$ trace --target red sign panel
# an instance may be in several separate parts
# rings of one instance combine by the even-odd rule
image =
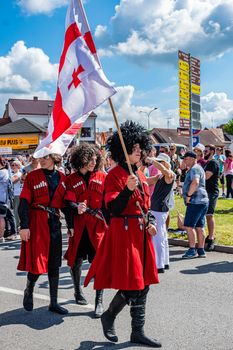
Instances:
[[[179,119],[180,123],[180,127],[185,128],[189,128],[190,126],[190,120],[188,119],[181,118]]]
[[[192,75],[191,78],[191,83],[196,85],[200,86],[200,77],[197,77]]]
[[[177,130],[178,136],[190,136],[190,129],[186,128],[180,128],[182,127],[179,128],[178,126]]]
[[[190,70],[192,75],[200,76],[200,68],[199,68],[192,66],[191,65]]]
[[[181,51],[178,51],[178,56],[180,60],[190,63],[189,62],[190,55],[185,53]]]
[[[196,58],[192,57],[190,58],[190,62],[191,68],[192,66],[200,69],[200,60]]]

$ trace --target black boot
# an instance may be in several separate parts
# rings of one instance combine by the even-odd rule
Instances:
[[[83,260],[82,258],[78,258],[76,261],[74,266],[70,271],[74,286],[75,294],[74,293],[76,303],[80,305],[86,305],[88,304],[87,300],[86,300],[81,288],[81,284],[80,279],[81,281],[82,264]]]
[[[143,291],[141,296],[140,297],[136,299],[136,301],[132,303],[130,308],[130,312],[132,319],[132,331],[130,341],[133,343],[137,343],[146,345],[152,347],[159,348],[162,346],[160,342],[155,339],[147,337],[144,332],[145,316],[145,310],[147,294],[148,290]]]
[[[101,317],[101,321],[103,329],[104,334],[107,339],[113,342],[117,342],[118,340],[115,330],[114,322],[116,317],[125,306],[127,304],[124,295],[120,292],[122,291],[118,291],[111,302],[108,309],[103,313]]]
[[[103,313],[104,309],[103,308],[103,290],[96,290],[95,306],[95,310],[94,317],[96,318],[100,318]]]
[[[50,296],[50,300],[49,311],[63,315],[67,314],[68,312],[69,311],[59,305],[57,301],[58,288],[59,276],[60,275],[55,275],[57,276],[49,276],[49,280]]]
[[[25,310],[28,311],[32,311],[33,309],[33,292],[35,284],[35,282],[33,282],[27,279],[26,289],[24,291],[23,305]]]

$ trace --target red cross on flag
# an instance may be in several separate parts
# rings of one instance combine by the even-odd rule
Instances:
[[[68,9],[66,19],[66,30],[63,51],[60,60],[57,92],[51,117],[48,127],[47,135],[38,146],[37,150],[47,146],[59,137],[76,122],[81,127],[87,118],[88,114],[116,92],[116,91],[106,77],[100,65],[97,55],[96,50],[89,27],[81,0],[71,0]]]

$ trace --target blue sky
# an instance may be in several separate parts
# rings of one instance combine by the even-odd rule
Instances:
[[[229,120],[233,115],[233,0],[88,0],[84,0],[84,6],[105,74],[115,85],[118,92],[113,98],[119,120],[132,119],[147,125],[147,115],[139,111],[149,112],[154,106],[159,108],[150,115],[151,127],[167,127],[169,119],[170,127],[178,127],[178,69],[177,50],[182,50],[201,60],[201,86],[202,120],[203,126],[216,126]],[[42,98],[54,98],[56,90],[57,69],[63,44],[65,18],[68,0],[0,0],[0,113],[2,114],[9,98],[31,98],[36,95]],[[97,126],[101,130],[105,130],[114,125],[108,104],[106,103],[97,109],[98,121]]]

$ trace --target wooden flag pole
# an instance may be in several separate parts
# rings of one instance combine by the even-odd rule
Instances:
[[[133,175],[133,171],[132,168],[127,151],[125,144],[120,127],[118,121],[115,111],[114,106],[113,106],[111,98],[108,98],[111,110],[112,110],[112,112],[116,126],[119,136],[121,144],[126,160],[130,174]]]

